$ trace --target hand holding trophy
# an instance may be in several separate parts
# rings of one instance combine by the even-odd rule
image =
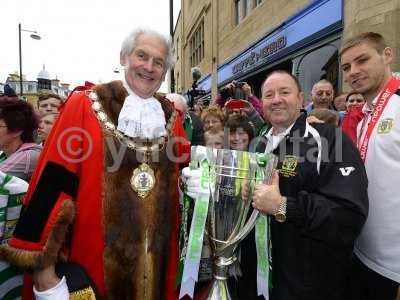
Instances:
[[[255,225],[258,219],[267,217],[259,215],[257,210],[253,210],[252,215],[248,216],[256,184],[269,182],[276,164],[276,157],[272,154],[261,154],[225,149],[213,149],[200,146],[192,147],[192,161],[199,166],[202,176],[200,180],[200,191],[197,195],[190,233],[181,287],[180,298],[187,294],[193,298],[194,283],[197,279],[198,268],[204,232],[209,236],[214,260],[214,280],[206,299],[220,300],[231,299],[227,284],[229,266],[233,265],[237,259],[236,254],[237,247]],[[267,255],[268,247],[264,246],[264,255],[258,256],[264,259]],[[268,231],[262,230],[266,235]],[[262,223],[267,227],[267,222]],[[266,240],[266,236],[261,237]]]

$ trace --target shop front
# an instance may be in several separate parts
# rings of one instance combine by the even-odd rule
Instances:
[[[261,85],[267,74],[276,69],[284,69],[297,76],[307,97],[314,83],[321,79],[326,79],[332,82],[337,92],[341,90],[341,84],[338,59],[338,52],[340,47],[343,28],[343,5],[342,0],[315,0],[301,11],[284,21],[281,25],[274,29],[233,58],[218,67],[217,81],[219,89],[233,80],[248,82],[252,87],[256,95],[260,96]],[[207,91],[211,90],[212,79],[210,74],[199,82],[199,87]]]

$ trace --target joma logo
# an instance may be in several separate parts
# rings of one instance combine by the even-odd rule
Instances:
[[[349,176],[351,172],[355,170],[355,168],[351,166],[352,167],[339,168],[341,169],[339,169],[342,175],[345,176]]]

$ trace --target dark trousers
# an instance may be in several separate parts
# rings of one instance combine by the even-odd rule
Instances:
[[[352,266],[351,274],[349,282],[349,296],[348,300],[396,300],[397,291],[400,284],[379,274],[370,269],[366,266],[354,255]]]

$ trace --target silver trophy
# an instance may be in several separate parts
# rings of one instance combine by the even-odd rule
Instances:
[[[225,300],[232,299],[228,289],[227,282],[229,274],[229,270],[237,260],[236,252],[238,245],[252,229],[254,226],[258,215],[258,211],[254,210],[249,218],[248,216],[254,190],[255,184],[269,182],[274,168],[276,164],[275,156],[271,154],[260,154],[224,149],[213,149],[213,155],[208,155],[210,162],[210,182],[211,194],[206,227],[206,234],[210,240],[214,261],[214,278],[210,290],[206,299],[219,300]]]

